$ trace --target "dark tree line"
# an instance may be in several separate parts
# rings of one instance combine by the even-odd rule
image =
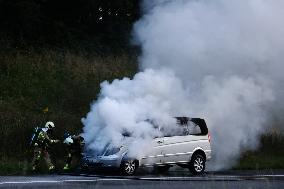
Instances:
[[[104,46],[119,45],[123,45],[127,44],[133,23],[138,19],[140,11],[139,8],[140,0],[0,0],[0,38],[2,42],[6,40],[10,41],[12,45],[19,46],[24,45],[43,46],[45,45],[56,46],[89,45],[91,44]]]

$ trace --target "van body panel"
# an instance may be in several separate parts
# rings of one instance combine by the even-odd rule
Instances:
[[[162,164],[160,165],[167,164],[172,164],[189,162],[193,153],[197,150],[202,150],[206,154],[206,158],[208,161],[211,157],[211,151],[210,144],[208,140],[208,136],[202,136],[189,135],[185,136],[177,136],[160,138],[153,140],[152,144],[149,148],[147,155],[141,158],[140,163],[141,166],[148,166]],[[161,143],[156,142],[160,141]]]
[[[201,134],[196,134],[182,133],[181,137],[180,135],[162,137],[153,139],[146,150],[144,156],[137,159],[139,163],[139,166],[154,166],[174,164],[180,165],[182,164],[189,165],[193,154],[199,150],[206,155],[205,161],[211,160],[211,148],[209,138],[208,129],[204,120],[199,118],[194,118],[194,121],[201,124],[203,128],[201,128]],[[106,153],[100,156],[95,157],[85,156],[83,159],[83,164],[90,165],[97,165],[103,167],[114,167],[119,168],[122,162],[126,159],[130,159],[132,158],[127,156],[128,148],[128,144],[125,144],[117,153],[109,155],[105,155]],[[182,124],[186,126],[189,119],[185,117],[178,118]]]
[[[183,136],[165,137],[163,147],[162,153],[164,157],[163,159],[163,163],[171,163],[186,162],[190,161],[190,160],[195,148],[199,147],[205,149],[207,148],[208,138],[207,140],[205,136],[200,136],[186,135],[188,136]]]
[[[139,165],[149,166],[155,164],[161,164],[162,162],[163,157],[162,154],[162,150],[163,138],[157,138],[152,140],[150,145],[145,156],[142,157],[139,162]]]

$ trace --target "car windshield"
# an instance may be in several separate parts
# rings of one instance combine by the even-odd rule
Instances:
[[[116,147],[113,147],[109,148],[105,151],[104,156],[114,155],[115,154],[119,152],[120,150],[121,149]]]

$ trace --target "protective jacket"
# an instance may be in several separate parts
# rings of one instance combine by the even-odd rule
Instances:
[[[36,127],[33,135],[30,143],[33,148],[34,153],[33,158],[33,171],[37,170],[39,163],[41,157],[43,156],[47,164],[50,171],[54,170],[55,168],[56,167],[52,164],[49,153],[49,148],[50,144],[59,142],[59,140],[54,140],[49,137],[50,132],[49,128],[40,128]]]
[[[68,137],[64,140],[64,144],[66,144],[69,152],[70,150],[73,153],[78,152],[76,153],[80,153],[81,152],[84,145],[84,141],[83,137],[74,135]]]
[[[63,169],[65,170],[69,170],[70,168],[71,163],[74,156],[77,156],[80,160],[81,158],[81,156],[82,150],[84,146],[84,138],[80,136],[73,135],[72,137],[71,135],[66,138],[65,137],[64,144],[68,145],[67,146],[67,156],[66,163]]]
[[[57,140],[50,139],[49,135],[48,130],[47,128],[41,128],[40,132],[38,134],[37,140],[35,141],[34,146],[37,146],[45,149],[49,148],[50,144],[55,143],[56,143]]]

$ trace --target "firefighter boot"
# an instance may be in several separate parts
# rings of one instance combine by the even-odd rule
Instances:
[[[50,173],[54,173],[55,171],[55,166],[54,165],[50,165],[49,167],[49,171]]]
[[[32,171],[35,172],[37,171],[37,168],[34,164],[32,167]]]
[[[65,165],[63,168],[64,171],[66,171],[70,170],[70,167],[68,163],[66,164]]]

